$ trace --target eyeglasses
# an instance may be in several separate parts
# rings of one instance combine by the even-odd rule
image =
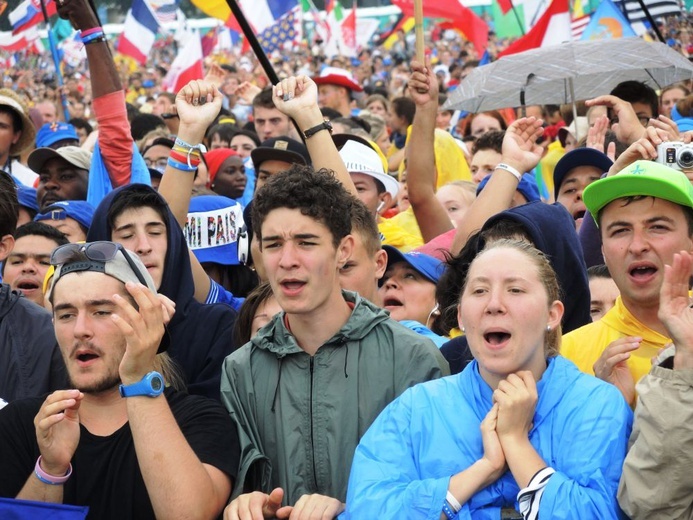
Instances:
[[[108,241],[97,241],[85,244],[75,243],[64,244],[55,249],[51,255],[50,261],[51,265],[57,267],[62,265],[72,258],[75,253],[83,253],[89,260],[106,263],[115,259],[118,251],[122,252],[123,256],[141,284],[148,287],[146,280],[128,252],[121,244]]]
[[[147,168],[153,168],[159,170],[163,172],[167,166],[168,158],[160,158],[155,161],[147,158],[144,159]]]

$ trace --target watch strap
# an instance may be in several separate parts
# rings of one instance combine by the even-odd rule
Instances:
[[[331,134],[333,128],[331,123],[329,120],[325,120],[325,121],[308,129],[304,133],[304,139],[308,139],[317,133],[323,130],[328,130]]]

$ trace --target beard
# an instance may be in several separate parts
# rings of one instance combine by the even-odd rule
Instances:
[[[86,394],[99,394],[111,391],[121,383],[119,372],[119,366],[120,360],[113,358],[109,358],[110,365],[105,367],[105,371],[100,378],[96,379],[78,371],[76,374],[71,373],[68,367],[68,376],[71,384],[71,388],[75,388]],[[71,350],[73,354],[79,347],[85,347],[96,353],[105,362],[108,358],[104,356],[104,351],[91,342],[84,343],[76,343]],[[70,366],[65,358],[66,365]]]
[[[85,394],[99,394],[109,392],[118,386],[121,382],[119,374],[112,374],[110,373],[105,375],[102,379],[81,385],[75,383],[71,376],[70,379],[71,388],[75,388]]]

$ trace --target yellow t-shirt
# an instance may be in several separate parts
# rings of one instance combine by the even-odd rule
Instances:
[[[382,245],[390,245],[405,253],[413,250],[423,245],[423,241],[417,224],[416,229],[416,234],[409,232],[409,230],[402,226],[400,222],[394,219],[403,214],[399,214],[391,219],[379,219],[378,228],[383,238]],[[416,223],[415,218],[413,223]]]
[[[593,366],[602,353],[612,341],[627,336],[637,336],[642,338],[641,345],[636,351],[632,352],[627,364],[636,383],[649,372],[651,365],[651,360],[662,348],[671,343],[671,339],[653,330],[639,322],[626,308],[619,295],[613,308],[598,321],[572,331],[563,337],[561,347],[561,354],[575,363],[582,372],[594,375]]]

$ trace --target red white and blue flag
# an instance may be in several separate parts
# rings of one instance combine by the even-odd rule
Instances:
[[[131,57],[140,63],[144,64],[155,41],[157,33],[159,29],[159,24],[154,14],[145,0],[133,0],[132,6],[127,15],[124,26],[123,33],[120,38],[117,49],[121,53]]]
[[[41,5],[41,0],[24,0],[12,11],[9,14],[9,20],[14,34],[18,33],[34,26],[44,21]],[[57,13],[56,5],[54,0],[45,0],[47,15],[50,17]]]

